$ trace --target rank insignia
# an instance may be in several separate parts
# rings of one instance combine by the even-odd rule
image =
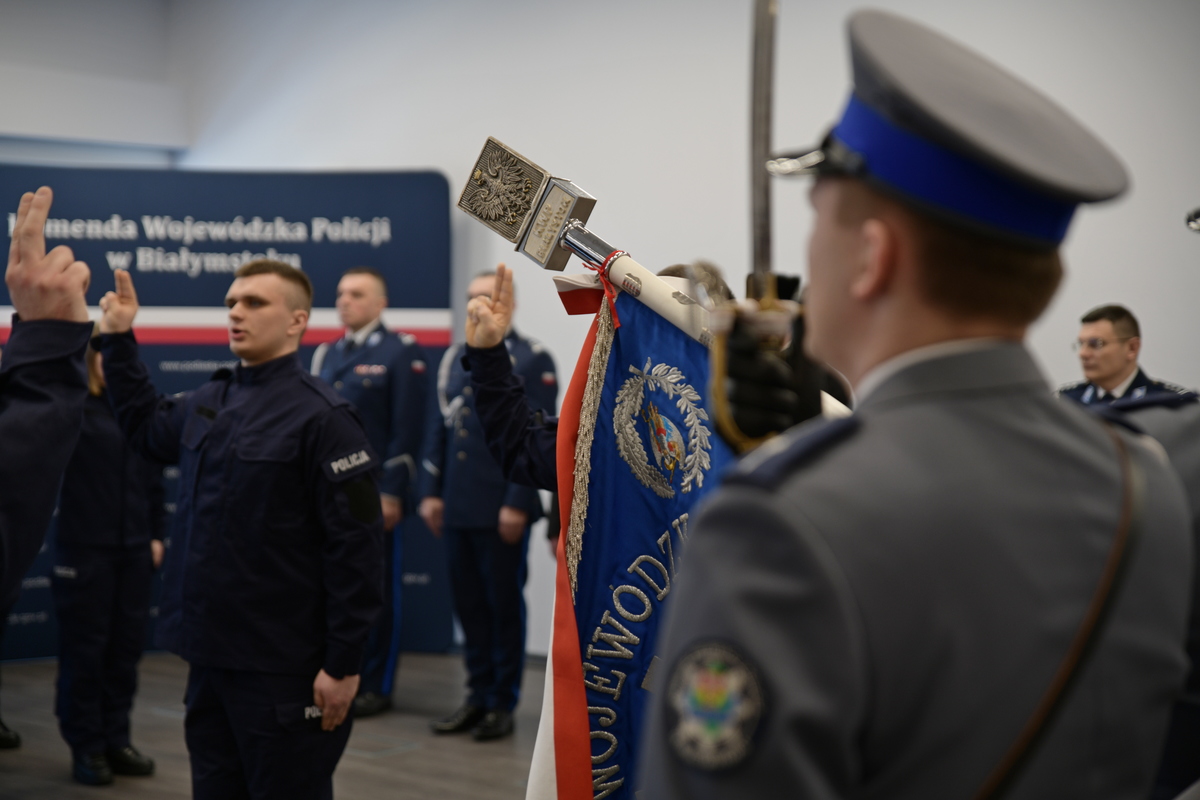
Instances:
[[[707,643],[695,647],[680,658],[671,675],[667,698],[667,726],[670,745],[677,756],[686,764],[704,770],[720,770],[738,765],[749,755],[764,709],[763,692],[757,675],[744,658],[729,646],[716,643]]]

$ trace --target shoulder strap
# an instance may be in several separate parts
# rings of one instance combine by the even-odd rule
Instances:
[[[1096,635],[1102,628],[1114,604],[1130,553],[1139,537],[1144,505],[1144,474],[1130,455],[1122,438],[1111,425],[1106,423],[1105,428],[1116,446],[1122,482],[1121,506],[1117,529],[1100,579],[1087,610],[1066,654],[1036,709],[1012,745],[975,796],[975,800],[989,800],[1000,797],[1011,785],[1022,767],[1032,755],[1055,714],[1059,711],[1085,661],[1094,650]]]

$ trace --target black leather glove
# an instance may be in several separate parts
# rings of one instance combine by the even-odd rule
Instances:
[[[802,314],[793,321],[793,337],[791,346],[781,353],[765,349],[740,318],[728,337],[727,374],[726,388],[734,422],[747,437],[756,438],[780,432],[821,413],[821,389],[825,372],[803,354],[804,321]]]

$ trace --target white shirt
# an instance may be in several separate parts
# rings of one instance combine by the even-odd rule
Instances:
[[[1106,391],[1097,385],[1096,388],[1096,400],[1102,399],[1110,395],[1115,398],[1119,398],[1123,397],[1138,374],[1140,367],[1136,367],[1125,380],[1110,391]]]

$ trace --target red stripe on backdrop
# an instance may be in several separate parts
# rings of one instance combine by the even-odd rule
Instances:
[[[560,409],[556,456],[561,522],[557,554],[556,589],[552,651],[553,665],[554,733],[555,768],[558,800],[590,800],[593,796],[590,731],[577,624],[566,559],[565,546],[569,531],[574,482],[576,444],[579,434],[579,418],[597,331],[598,317],[591,325]]]
[[[151,326],[141,327],[135,326],[135,332],[138,342],[144,344],[220,345],[228,344],[228,336],[227,329],[223,327],[171,327]],[[405,329],[405,332],[412,334],[421,345],[433,347],[447,347],[451,342],[450,329],[433,328],[431,329]],[[305,333],[301,344],[312,345],[335,341],[343,335],[342,329],[311,329]],[[0,345],[7,342],[11,328],[3,325],[0,329]]]

